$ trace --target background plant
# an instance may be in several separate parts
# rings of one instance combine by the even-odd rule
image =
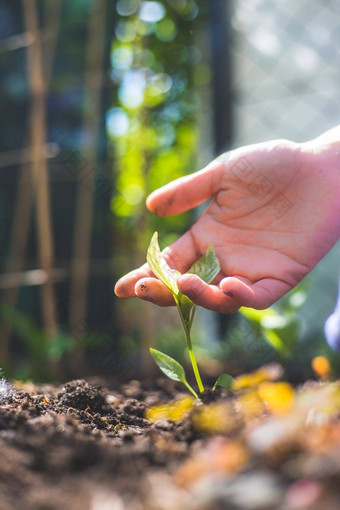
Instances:
[[[305,286],[301,284],[280,301],[278,305],[262,310],[258,310],[242,307],[239,311],[248,321],[257,336],[262,336],[268,343],[273,348],[284,357],[289,357],[297,343],[300,331],[300,323],[297,312],[307,299],[307,294]]]

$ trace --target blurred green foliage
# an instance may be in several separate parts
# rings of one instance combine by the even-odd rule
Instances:
[[[55,338],[49,338],[30,315],[13,307],[2,304],[0,307],[0,317],[2,321],[6,321],[12,324],[15,334],[20,341],[23,350],[26,354],[26,359],[9,370],[10,376],[23,380],[30,378],[39,381],[49,380],[59,375],[57,371],[53,372],[53,367],[61,361],[67,353],[71,352],[75,346],[75,339],[70,335],[60,331]],[[6,372],[9,367],[4,367]]]
[[[252,328],[257,336],[261,336],[281,355],[285,357],[289,357],[297,343],[300,331],[300,326],[297,314],[298,309],[303,305],[307,298],[307,293],[303,285],[301,284],[279,301],[277,305],[264,310],[258,310],[242,307],[239,312],[248,320]]]
[[[197,139],[197,98],[195,85],[194,68],[200,65],[201,57],[200,52],[193,42],[193,35],[197,31],[199,8],[193,0],[145,1],[135,0],[118,0],[116,7],[118,18],[111,52],[112,78],[116,86],[114,104],[107,115],[107,130],[114,144],[115,160],[115,192],[110,205],[121,234],[127,231],[134,236],[137,231],[141,249],[149,232],[158,228],[157,217],[145,216],[145,198],[150,192],[172,180],[191,172],[194,168]],[[166,219],[162,219],[162,231],[166,234],[183,231],[189,219],[186,215]]]

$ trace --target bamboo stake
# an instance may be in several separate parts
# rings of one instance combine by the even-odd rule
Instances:
[[[40,267],[47,273],[46,282],[41,286],[42,296],[42,313],[45,332],[50,339],[57,334],[56,302],[54,288],[51,276],[54,261],[50,197],[49,190],[49,181],[46,156],[44,157],[44,146],[46,142],[46,108],[45,104],[46,94],[46,88],[42,68],[42,53],[38,38],[39,34],[37,6],[35,0],[23,0],[24,19],[27,32],[33,35],[34,43],[27,48],[28,68],[28,76],[32,97],[32,113],[30,119],[30,128],[32,148],[32,169],[33,183],[36,195],[36,216],[38,235],[38,247]]]
[[[97,146],[99,139],[101,94],[104,83],[104,56],[105,46],[106,0],[98,0],[91,3],[92,11],[89,16],[89,34],[88,39],[85,78],[85,105],[83,125],[83,148],[88,147],[84,153],[86,163],[83,169],[84,174],[89,183],[94,183],[97,154]],[[77,324],[86,323],[87,313],[87,298],[90,260],[91,235],[94,201],[93,192],[89,192],[88,188],[79,181],[76,209],[73,252],[73,259],[71,267],[70,330],[77,329]],[[81,334],[78,334],[78,347],[76,355],[77,364],[85,362],[80,340]]]
[[[18,191],[13,218],[13,227],[11,231],[9,257],[6,264],[5,273],[18,273],[23,270],[25,255],[25,250],[27,243],[33,205],[33,190],[32,183],[27,180],[27,163],[32,161],[33,156],[32,151],[23,150],[21,155],[22,163],[19,172]],[[48,51],[44,61],[44,72],[45,90],[47,90],[51,79],[52,70],[55,52],[61,12],[61,0],[50,0],[46,6],[46,23],[45,34],[49,35],[49,43],[46,47]],[[3,363],[8,361],[8,353],[12,326],[9,322],[5,322],[0,325],[0,357]],[[14,306],[16,301],[20,285],[18,280],[18,284],[4,291],[1,299],[10,306]],[[35,27],[36,31],[33,44],[41,44],[42,40],[38,36],[38,28],[36,20]],[[42,154],[43,159],[49,157],[47,150],[48,145],[44,144]],[[33,117],[33,105],[31,111],[31,117]]]
[[[24,170],[27,166],[23,164],[20,171],[19,178],[19,186],[15,210],[13,227],[11,233],[9,257],[6,266],[5,273],[17,273],[21,271],[24,265],[25,249],[27,242],[29,227],[31,220],[31,213],[33,205],[33,195],[31,183],[23,186],[22,181],[26,178]],[[11,332],[12,334],[12,324],[9,322],[2,322],[0,325],[0,357],[2,363],[8,361],[8,354]],[[11,306],[14,306],[18,295],[18,286],[13,286],[15,287],[4,290],[2,294],[2,301]]]

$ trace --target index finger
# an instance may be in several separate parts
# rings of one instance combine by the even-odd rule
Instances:
[[[182,273],[185,273],[200,256],[201,254],[197,246],[191,230],[189,230],[182,236],[163,251],[164,258],[172,269],[176,269]],[[132,297],[136,297],[135,287],[137,282],[141,279],[151,277],[155,278],[154,273],[149,269],[147,262],[145,264],[120,278],[116,284],[114,291],[117,297],[125,299]]]
[[[150,211],[160,216],[166,216],[179,214],[193,208],[209,199],[218,191],[221,180],[221,172],[223,168],[223,164],[220,157],[213,161],[205,168],[192,174],[179,178],[152,192],[147,199],[146,203]]]
[[[146,262],[145,264],[138,268],[128,273],[122,277],[118,280],[115,286],[114,291],[117,297],[125,299],[125,298],[136,297],[135,290],[135,286],[138,281],[145,277],[150,277],[154,276],[152,272],[148,266]]]

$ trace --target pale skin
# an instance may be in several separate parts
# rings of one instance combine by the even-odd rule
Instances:
[[[240,148],[224,154],[200,171],[174,181],[152,193],[147,200],[147,206],[151,212],[161,216],[176,215],[193,208],[209,199],[210,203],[191,228],[181,237],[165,250],[165,256],[169,265],[184,274],[178,281],[178,288],[199,306],[223,313],[233,313],[243,306],[259,309],[267,308],[299,283],[332,247],[340,237],[340,125],[313,140],[303,143],[297,143],[285,140],[275,140]],[[119,298],[140,297],[163,307],[174,304],[171,293],[153,274],[146,264],[121,278],[115,286],[115,293]],[[203,254],[212,240],[221,266],[221,272],[209,286],[197,276],[185,273],[196,260]]]

